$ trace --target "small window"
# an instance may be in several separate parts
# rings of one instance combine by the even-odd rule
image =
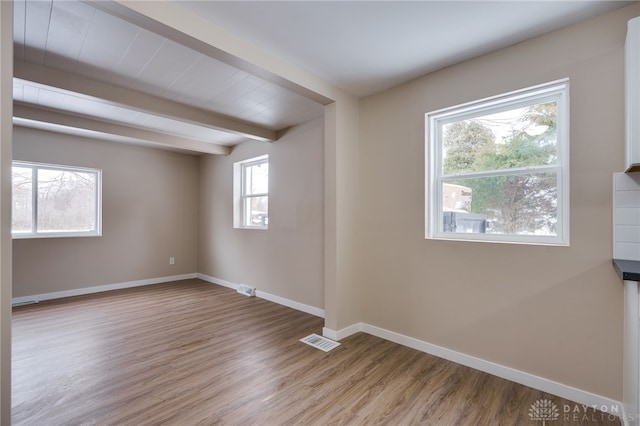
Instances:
[[[12,173],[12,234],[14,238],[101,236],[101,170],[22,162],[13,162]]]
[[[239,228],[246,228],[267,229],[269,222],[268,214],[269,170],[269,159],[267,155],[235,163],[234,164],[234,227]]]
[[[463,240],[560,245],[569,245],[569,144],[568,79],[426,114],[426,237],[436,239]]]

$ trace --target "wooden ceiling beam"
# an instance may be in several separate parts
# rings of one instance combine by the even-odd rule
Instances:
[[[217,130],[240,135],[255,140],[272,142],[278,139],[276,130],[269,129],[199,108],[183,104],[163,98],[82,77],[63,71],[20,61],[14,61],[14,77],[44,86],[53,87],[57,89],[101,100],[108,104],[127,108]]]
[[[113,139],[173,150],[186,151],[193,153],[204,153],[218,155],[227,155],[231,152],[229,147],[201,141],[133,127],[57,111],[46,108],[36,107],[20,102],[14,102],[13,110],[14,124],[19,126],[37,128],[73,134],[79,133],[76,129],[101,135]]]

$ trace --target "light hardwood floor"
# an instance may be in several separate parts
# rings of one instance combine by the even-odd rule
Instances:
[[[178,282],[71,298],[13,309],[13,425],[67,425],[323,425],[336,424],[441,425],[543,425],[529,418],[529,408],[538,400],[547,398],[558,408],[559,420],[545,422],[549,426],[583,424],[621,424],[594,410],[565,418],[565,405],[572,410],[577,404],[362,333],[344,339],[341,346],[326,353],[297,341],[311,333],[320,334],[324,320],[264,300],[242,296],[228,289],[196,280]]]

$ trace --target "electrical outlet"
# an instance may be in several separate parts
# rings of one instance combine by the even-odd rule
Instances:
[[[174,265],[175,263],[175,259],[174,257],[170,257],[169,259],[169,263],[170,265]]]

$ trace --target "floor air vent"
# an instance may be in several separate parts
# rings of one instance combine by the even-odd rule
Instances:
[[[312,334],[304,338],[300,339],[300,341],[323,351],[327,352],[335,348],[340,345],[340,343],[316,334]]]
[[[255,292],[255,288],[253,288],[243,284],[240,284],[237,288],[237,292],[244,295],[251,297],[255,297],[256,293]]]

